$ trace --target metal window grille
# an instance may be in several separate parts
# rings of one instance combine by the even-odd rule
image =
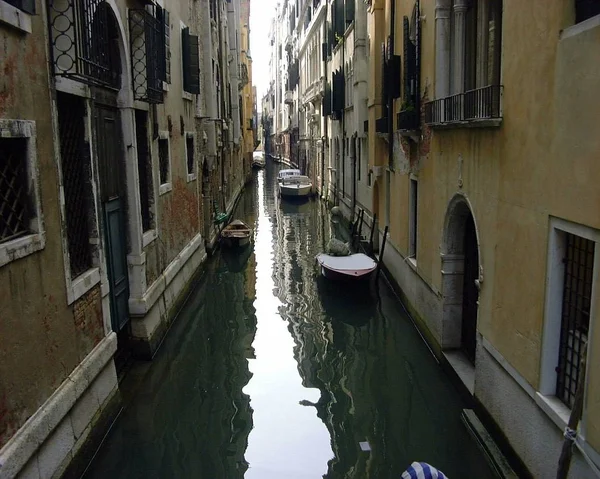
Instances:
[[[169,143],[167,139],[158,139],[159,164],[160,184],[165,184],[169,182],[169,171],[170,167],[169,150]]]
[[[85,108],[84,99],[73,95],[58,93],[57,98],[61,164],[65,202],[66,229],[71,276],[75,278],[92,267],[92,251],[89,239],[90,227],[90,209],[92,202],[92,196],[90,180],[90,163],[89,146],[85,140]]]
[[[139,189],[140,193],[140,201],[142,221],[142,227],[144,232],[153,228],[153,221],[151,203],[153,198],[151,157],[150,155],[147,123],[148,119],[148,115],[145,111],[135,110],[136,131],[136,135],[138,162]]]
[[[48,18],[52,60],[55,75],[66,77],[89,84],[101,85],[116,88],[120,87],[121,67],[118,45],[118,30],[114,16],[108,4],[103,0],[48,0]]]
[[[191,135],[186,138],[186,143],[187,165],[187,174],[195,174],[194,149],[194,139]]]
[[[149,103],[163,103],[163,98],[162,80],[167,77],[165,73],[166,64],[164,60],[165,51],[165,30],[162,9],[156,6],[160,20],[147,10],[141,9],[131,9],[129,16],[132,76],[134,95],[135,99]]]
[[[557,372],[557,380],[556,395],[568,406],[572,408],[576,392],[578,381],[581,373],[580,368],[584,344],[587,340],[589,327],[592,287],[593,280],[594,242],[572,234],[566,233],[566,255],[564,259],[564,274],[561,334]]]
[[[0,143],[0,243],[14,239],[29,232],[29,221],[31,217],[27,185],[27,138],[1,138]]]

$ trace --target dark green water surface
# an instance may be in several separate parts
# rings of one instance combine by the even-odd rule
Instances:
[[[207,262],[204,276],[188,300],[153,362],[135,364],[121,386],[126,406],[87,473],[86,478],[127,478],[286,479],[397,478],[412,461],[427,461],[452,478],[493,478],[484,458],[461,422],[460,413],[466,406],[421,339],[391,290],[381,281],[378,287],[355,289],[323,281],[315,267],[315,258],[335,230],[326,211],[317,200],[301,204],[280,202],[275,196],[276,166],[269,164],[247,188],[235,214],[255,228],[254,246],[243,255],[218,253]],[[361,450],[361,443],[368,443],[367,451]]]

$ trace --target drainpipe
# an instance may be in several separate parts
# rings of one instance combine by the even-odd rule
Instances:
[[[356,170],[357,168],[357,160],[356,149],[357,133],[355,132],[352,136],[351,146],[350,151],[351,159],[353,167],[352,178],[352,205],[351,222],[353,222],[355,213],[356,205],[357,178]]]
[[[387,100],[388,110],[388,167],[393,167],[393,146],[394,136],[393,131],[394,101],[388,87],[388,96]],[[387,52],[388,58],[392,58],[395,50],[395,20],[396,0],[391,0],[390,29],[390,47],[391,51]],[[388,191],[385,195],[389,195]]]

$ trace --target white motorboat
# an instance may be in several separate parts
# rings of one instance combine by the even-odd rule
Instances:
[[[264,153],[263,151],[254,151],[253,154],[252,167],[257,168],[264,168],[266,164]]]
[[[301,175],[301,171],[298,169],[283,169],[278,172],[277,180],[279,184],[285,178],[292,176],[296,176]]]
[[[288,176],[282,179],[279,183],[279,192],[281,197],[307,197],[312,192],[312,182],[307,176],[299,175],[294,175],[292,176]]]
[[[352,280],[367,279],[377,269],[377,263],[370,257],[362,253],[358,253],[347,256],[333,256],[323,253],[316,256],[318,264],[321,266],[321,272],[325,278],[336,280]]]

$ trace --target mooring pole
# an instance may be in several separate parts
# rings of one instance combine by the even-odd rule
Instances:
[[[364,208],[359,211],[358,219],[359,223],[357,234],[358,245],[360,246],[361,242],[362,230],[364,214]]]
[[[379,257],[377,264],[377,267],[376,280],[378,280],[382,264],[383,264],[383,260],[386,242],[387,240],[389,225],[386,225],[383,236],[381,249]]]
[[[373,243],[373,239],[377,221],[377,214],[376,212],[373,216],[372,221],[372,226],[371,230],[369,243],[371,252],[370,254],[372,254],[374,251]]]

